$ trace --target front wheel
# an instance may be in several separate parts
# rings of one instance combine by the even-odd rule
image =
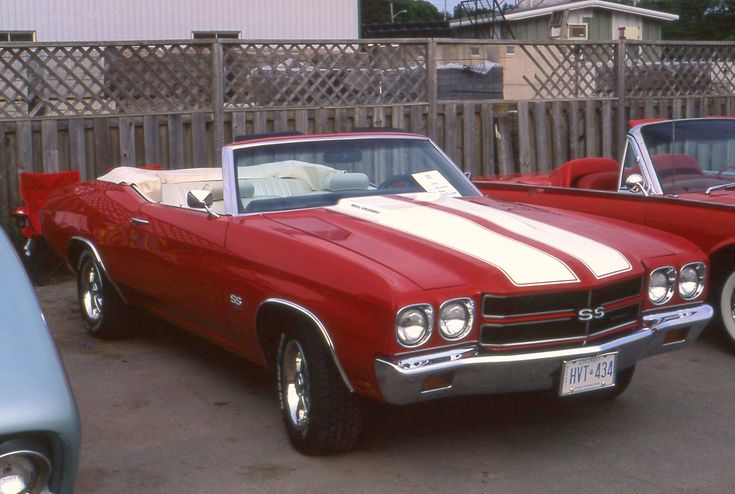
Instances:
[[[720,320],[725,331],[724,332],[733,346],[735,346],[735,271],[733,271],[726,279],[720,291],[720,295],[718,303]]]
[[[284,423],[290,441],[296,450],[308,455],[321,455],[345,452],[354,448],[359,438],[362,424],[362,410],[357,397],[349,392],[342,380],[332,360],[331,354],[322,342],[309,330],[283,332],[281,336],[277,354],[277,389]]]
[[[106,276],[97,258],[90,251],[86,251],[80,256],[77,275],[77,285],[80,308],[85,325],[89,334],[97,338],[106,339],[120,337],[124,332],[125,324],[124,319],[126,305]]]

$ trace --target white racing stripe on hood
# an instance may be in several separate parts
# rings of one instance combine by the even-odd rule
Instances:
[[[575,282],[579,282],[579,278],[566,264],[557,258],[534,247],[492,231],[470,220],[454,214],[427,207],[418,203],[412,203],[386,197],[375,196],[341,200],[338,204],[327,209],[359,218],[415,236],[463,253],[493,266],[502,271],[513,284],[519,286],[531,286]]]
[[[473,215],[493,223],[507,230],[552,247],[577,259],[585,265],[596,278],[600,279],[632,270],[631,264],[622,253],[606,245],[581,235],[509,212],[471,202],[447,198],[442,198],[425,194],[419,194],[413,197],[415,200],[429,202],[461,212]]]

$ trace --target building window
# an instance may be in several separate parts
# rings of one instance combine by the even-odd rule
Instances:
[[[581,40],[588,40],[588,24],[569,24],[568,39]]]
[[[505,52],[507,56],[511,56],[515,55],[515,46],[513,45],[506,45],[505,48]]]
[[[193,31],[193,39],[240,39],[240,31]]]
[[[0,42],[34,42],[36,35],[35,31],[0,31]]]

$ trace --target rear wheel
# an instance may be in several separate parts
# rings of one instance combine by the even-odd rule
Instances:
[[[733,271],[725,280],[719,293],[720,295],[718,302],[720,320],[725,334],[733,346],[735,346],[735,271]]]
[[[335,366],[330,353],[321,340],[310,330],[285,331],[281,336],[277,354],[277,389],[284,423],[290,441],[296,450],[308,455],[321,455],[345,452],[354,448],[359,438],[362,424],[362,409],[357,397],[349,392]]]
[[[93,254],[89,251],[85,251],[80,257],[77,275],[77,285],[80,308],[88,333],[96,338],[107,339],[119,337],[125,332],[124,316],[126,307],[124,302],[105,275],[101,265]]]

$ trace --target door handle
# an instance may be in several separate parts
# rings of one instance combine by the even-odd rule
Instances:
[[[132,224],[141,225],[148,225],[149,223],[149,221],[145,219],[136,217],[134,217],[130,219],[130,221]]]

